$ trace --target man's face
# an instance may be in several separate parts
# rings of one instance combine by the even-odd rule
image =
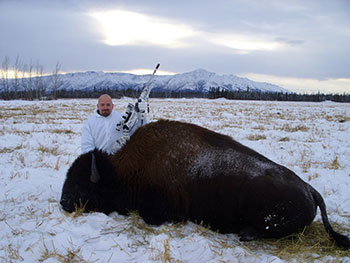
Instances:
[[[105,117],[109,116],[111,113],[113,109],[113,105],[114,106],[111,99],[110,98],[106,96],[101,96],[99,100],[97,106],[97,108],[99,112],[99,114]]]

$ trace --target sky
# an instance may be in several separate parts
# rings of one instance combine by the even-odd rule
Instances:
[[[350,0],[179,0],[175,1],[143,0],[116,1],[108,0],[91,1],[85,0],[0,0],[0,67],[7,56],[12,67],[17,57],[24,64],[40,64],[46,73],[52,73],[59,62],[61,72],[91,71],[120,72],[128,72],[140,74],[151,74],[157,62],[161,64],[158,74],[174,74],[188,72],[201,68],[221,75],[231,74],[257,81],[269,82],[296,92],[314,93],[319,91],[329,93],[350,93]]]

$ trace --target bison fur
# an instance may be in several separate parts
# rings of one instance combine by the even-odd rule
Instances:
[[[63,209],[70,212],[83,203],[86,211],[98,211],[108,213],[115,211],[124,214],[136,209],[146,223],[158,225],[167,222],[179,222],[189,220],[196,222],[202,222],[223,233],[238,233],[241,239],[246,241],[258,238],[280,238],[299,231],[312,222],[316,214],[317,207],[320,207],[323,223],[330,236],[340,247],[350,248],[349,238],[334,231],[329,223],[323,198],[312,186],[305,182],[292,171],[274,162],[227,136],[217,133],[196,125],[174,121],[161,120],[141,127],[134,133],[124,147],[111,156],[96,150],[78,157],[68,171],[62,192],[61,203]],[[98,179],[91,180],[91,170],[98,170]],[[91,162],[92,158],[96,158],[96,167],[92,169]]]

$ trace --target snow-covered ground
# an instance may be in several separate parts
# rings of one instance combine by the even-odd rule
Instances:
[[[158,227],[146,225],[136,214],[126,217],[113,213],[109,216],[99,213],[84,214],[75,217],[64,214],[59,207],[60,194],[67,170],[80,153],[80,140],[82,125],[95,108],[96,99],[82,100],[75,99],[52,101],[0,101],[0,262],[250,262],[303,262],[303,256],[298,253],[291,259],[280,258],[270,247],[257,243],[252,251],[251,243],[241,243],[235,234],[224,235],[215,233],[193,223],[181,224],[168,224]],[[150,99],[151,108],[150,119],[173,119],[197,124],[218,132],[229,135],[273,160],[293,170],[303,179],[315,187],[325,198],[330,221],[343,227],[342,233],[350,236],[350,104],[341,104],[329,102],[319,103],[268,102],[192,99]],[[326,262],[350,262],[350,252],[341,258],[331,255],[318,260]],[[123,111],[132,99],[113,100],[117,110]],[[315,220],[320,221],[319,213]]]

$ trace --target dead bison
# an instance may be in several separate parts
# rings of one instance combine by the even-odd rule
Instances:
[[[82,155],[75,161],[69,170],[62,191],[61,204],[64,210],[72,212],[77,205],[84,204],[87,211],[97,211],[108,213],[115,211],[124,215],[133,210],[137,210],[146,223],[158,225],[168,221],[176,222],[190,220],[196,222],[203,222],[216,231],[238,233],[242,240],[252,240],[259,237],[282,237],[301,230],[312,222],[319,205],[325,229],[338,245],[346,248],[350,248],[350,241],[348,237],[336,233],[329,224],[323,199],[319,193],[290,170],[277,164],[251,149],[235,141],[228,136],[222,135],[196,125],[172,121],[161,120],[139,128],[122,149],[112,156],[96,151]],[[91,178],[91,170],[97,169],[99,176]],[[91,158],[96,158],[97,167],[91,167]]]

